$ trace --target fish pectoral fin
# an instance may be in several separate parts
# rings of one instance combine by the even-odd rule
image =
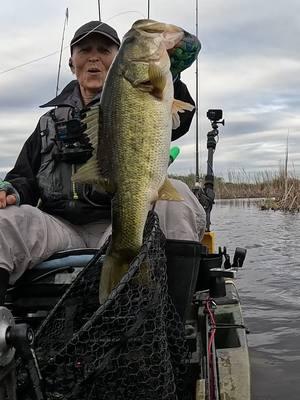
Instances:
[[[152,62],[153,63],[149,63],[149,80],[151,83],[153,87],[151,94],[155,97],[159,98],[160,100],[163,96],[163,92],[165,88],[167,80],[166,75],[163,69],[154,63]]]
[[[184,102],[180,100],[174,99],[172,106],[172,129],[177,129],[180,125],[180,120],[179,113],[183,113],[185,111],[191,111],[194,109],[194,105]]]
[[[163,184],[160,188],[158,192],[158,200],[178,201],[182,201],[184,200],[183,198],[174,187],[171,182],[168,178],[166,178]]]

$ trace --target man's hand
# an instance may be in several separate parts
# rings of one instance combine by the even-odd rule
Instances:
[[[15,205],[17,201],[16,196],[11,194],[7,194],[6,191],[0,191],[0,207],[1,209],[5,208],[9,205]]]

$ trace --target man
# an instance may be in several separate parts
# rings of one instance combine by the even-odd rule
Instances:
[[[35,130],[25,143],[14,167],[0,184],[0,305],[3,304],[8,281],[13,284],[24,272],[56,252],[67,249],[100,246],[107,236],[110,219],[110,197],[105,193],[96,192],[90,185],[74,185],[71,181],[72,173],[89,158],[91,149],[80,133],[80,112],[85,109],[99,102],[103,85],[109,68],[121,44],[116,31],[107,24],[96,21],[92,21],[78,28],[71,42],[71,54],[69,65],[76,78],[65,87],[62,93],[41,107],[53,107],[41,117]],[[161,227],[167,237],[191,240],[199,240],[203,235],[205,224],[205,214],[203,209],[185,184],[174,180],[174,185],[184,198],[184,202],[157,202],[156,210],[160,218]],[[181,100],[194,104],[185,85],[180,81],[178,74],[182,69],[176,70],[181,51],[170,54],[174,76],[174,97]],[[188,111],[180,115],[181,126],[171,133],[173,140],[181,136],[188,131],[194,113]],[[199,43],[192,35],[186,34],[186,39],[182,46],[194,46],[193,60],[201,47]],[[69,135],[76,138],[75,142],[69,140]],[[192,63],[185,56],[185,62]]]

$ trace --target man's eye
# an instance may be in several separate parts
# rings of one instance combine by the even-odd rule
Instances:
[[[100,48],[99,51],[100,52],[104,54],[110,54],[110,49],[106,48]]]

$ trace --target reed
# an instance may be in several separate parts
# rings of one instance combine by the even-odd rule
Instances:
[[[291,211],[300,212],[300,197],[299,193],[300,189],[300,181],[295,174],[287,173],[283,170],[279,180],[275,183],[278,185],[278,188],[274,199],[265,199],[261,206],[263,210],[264,209],[282,210],[287,211]]]
[[[215,182],[214,186],[217,199],[227,199],[250,198],[265,199],[259,202],[262,209],[267,209],[291,211],[300,211],[300,181],[295,172],[295,171],[288,173],[285,167],[280,167],[278,171],[261,171],[251,174],[245,170],[233,171],[229,171],[226,179],[222,177],[215,177]],[[171,175],[171,177],[182,180],[192,189],[195,184],[195,174],[190,173],[189,175]],[[202,182],[205,177],[201,177]]]
[[[288,170],[289,159],[289,131],[286,140],[286,145],[284,161],[283,165],[279,166],[279,170],[265,171],[260,171],[253,174],[243,169],[236,171],[228,171],[227,181],[222,177],[214,177],[214,189],[216,198],[223,199],[252,198],[265,199],[259,202],[262,209],[268,209],[289,211],[294,212],[300,212],[300,180],[293,167],[292,172]],[[195,174],[191,173],[186,176],[173,175],[172,177],[183,180],[192,189],[195,185]],[[200,182],[205,180],[205,176],[201,176]]]

